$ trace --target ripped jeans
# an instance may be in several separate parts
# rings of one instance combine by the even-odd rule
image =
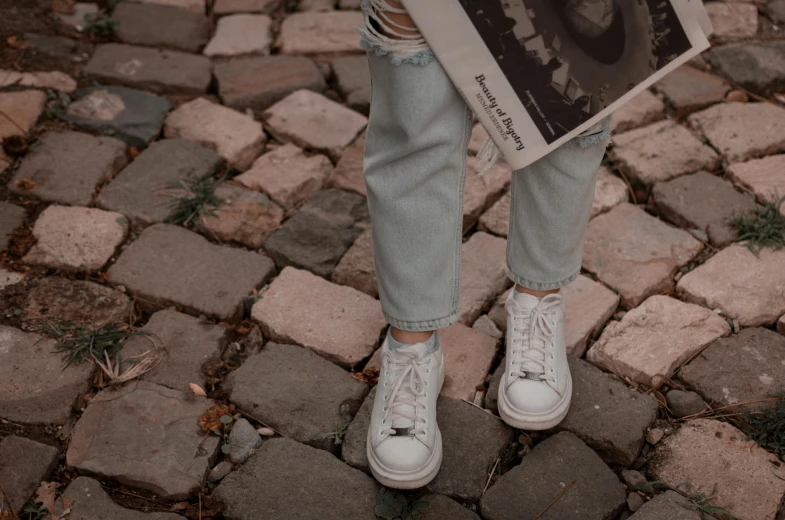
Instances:
[[[428,331],[449,326],[459,320],[460,278],[464,188],[467,168],[467,149],[472,127],[472,113],[421,36],[408,33],[402,38],[390,38],[384,34],[399,33],[379,11],[383,8],[395,9],[385,0],[363,0],[366,23],[362,44],[368,51],[371,75],[371,107],[365,147],[364,169],[372,227],[376,275],[383,312],[390,325],[405,331]],[[571,282],[580,272],[584,237],[594,196],[596,174],[609,140],[608,122],[575,139],[531,165],[512,173],[510,222],[506,253],[506,273],[513,282],[535,290],[557,289]]]

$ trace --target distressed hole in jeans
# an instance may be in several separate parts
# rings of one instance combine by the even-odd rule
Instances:
[[[434,59],[434,55],[420,32],[414,27],[403,24],[398,20],[407,16],[407,12],[397,0],[361,0],[365,23],[363,28],[358,29],[362,35],[361,45],[367,50],[380,55],[388,55],[394,65],[406,63],[417,65],[426,65]]]

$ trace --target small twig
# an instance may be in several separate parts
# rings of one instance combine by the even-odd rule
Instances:
[[[472,402],[465,399],[460,399],[464,402],[472,406],[481,410],[486,413],[495,417],[498,417],[495,415],[490,411]]]
[[[539,513],[531,520],[537,520],[551,507],[575,484],[575,480],[568,485]]]
[[[753,404],[775,400],[780,400],[783,398],[777,396],[771,397],[741,402],[728,405],[719,408],[706,410],[680,418],[683,420],[687,420],[697,418],[704,418],[699,416],[710,415],[719,411],[730,408],[734,408],[745,405],[749,404]],[[732,415],[738,415],[741,413],[731,414]]]
[[[481,495],[481,499],[483,497],[489,486],[496,469],[500,461],[500,458],[497,458],[495,463],[490,473],[484,489]]]
[[[8,504],[13,518],[13,520],[19,520],[19,517],[16,515],[14,507],[7,492],[1,482],[0,485],[0,491],[1,489],[5,500]]]

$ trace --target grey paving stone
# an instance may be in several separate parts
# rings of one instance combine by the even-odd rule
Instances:
[[[205,435],[197,424],[203,412],[214,403],[203,397],[194,396],[192,392],[181,392],[144,381],[139,381],[116,390],[104,390],[94,397],[74,427],[66,457],[67,465],[75,468],[81,472],[114,479],[123,484],[145,489],[163,497],[177,500],[186,498],[203,484],[212,458],[219,444],[219,437],[212,435]]]
[[[0,496],[0,511],[13,510],[19,515],[42,481],[47,480],[57,463],[58,448],[39,443],[26,438],[9,435],[0,442],[0,481],[11,503]]]
[[[101,181],[109,179],[126,164],[125,143],[112,137],[94,136],[80,132],[66,131],[46,133],[40,140],[40,144],[25,157],[8,187],[14,193],[37,196],[44,200],[57,202],[70,205],[90,205],[96,187]],[[24,183],[16,184],[23,179],[29,179],[35,183],[31,189],[24,189]]]
[[[738,334],[716,340],[680,371],[679,378],[716,406],[732,407],[727,409],[729,413],[775,407],[776,401],[761,402],[733,407],[734,404],[760,400],[785,394],[785,337],[771,330],[756,327],[743,329]]]
[[[25,42],[29,43],[35,50],[43,54],[54,57],[72,59],[76,58],[79,47],[79,43],[74,39],[61,36],[54,36],[32,33],[25,33],[24,38]]]
[[[785,22],[785,0],[770,0],[766,5],[766,9],[771,13],[774,19],[780,22]]]
[[[356,239],[354,243],[341,259],[332,274],[331,280],[336,283],[352,287],[378,299],[378,290],[375,269],[371,229],[368,229]]]
[[[358,406],[369,390],[367,385],[351,377],[349,373],[304,347],[268,343],[260,353],[248,358],[240,368],[229,375],[224,387],[230,389],[231,399],[236,405],[287,436],[297,441],[330,451],[338,451],[333,438],[313,439],[319,434],[336,431],[343,421],[340,410],[343,403],[352,402]]]
[[[626,467],[634,462],[643,446],[647,430],[657,417],[658,401],[652,396],[631,391],[623,382],[582,360],[568,357],[573,383],[572,401],[567,416],[557,427],[557,431],[566,430],[576,435],[599,454],[606,463]]]
[[[98,6],[95,4],[84,2],[77,2],[73,4],[73,12],[69,13],[57,13],[56,15],[60,20],[63,23],[72,27],[80,32],[83,31],[88,22],[89,18],[97,14],[99,10]]]
[[[262,448],[239,470],[225,477],[213,494],[226,505],[223,514],[231,520],[257,520],[261,518],[296,518],[300,520],[323,520],[327,518],[361,520],[378,520],[374,512],[378,486],[370,477],[342,463],[329,453],[300,444],[288,438],[276,438],[264,442]]]
[[[217,20],[213,36],[205,48],[203,54],[212,58],[232,57],[251,54],[260,55],[268,55],[273,42],[271,31],[273,22],[270,16],[263,14],[233,14],[222,17]]]
[[[214,72],[217,79],[219,94],[225,105],[237,109],[250,109],[262,111],[299,89],[307,89],[319,92],[325,91],[327,86],[323,77],[315,63],[309,58],[297,56],[280,56],[272,56],[239,58],[216,64]]]
[[[110,287],[89,281],[81,280],[73,280],[57,277],[47,277],[34,282],[29,289],[24,305],[23,322],[28,329],[44,332],[51,326],[81,326],[92,328],[104,323],[127,323],[133,309],[133,303],[128,296]]]
[[[341,447],[341,458],[348,464],[353,467],[368,473],[370,472],[368,459],[366,454],[367,438],[367,434],[370,423],[373,405],[377,387],[374,386],[364,400],[361,406],[346,431]]]
[[[75,94],[75,101],[68,106],[61,118],[78,126],[99,134],[109,134],[140,150],[146,148],[149,142],[159,135],[166,115],[172,107],[171,103],[166,99],[138,90],[120,86],[99,86],[78,90]],[[129,3],[124,3],[120,5],[136,5]]]
[[[120,84],[166,94],[204,94],[210,85],[212,64],[207,57],[175,51],[154,49],[114,43],[106,43],[98,46],[91,60],[84,69],[85,73],[107,83]]]
[[[241,313],[243,299],[269,279],[274,271],[273,261],[263,255],[235,248],[214,245],[201,236],[180,227],[164,224],[156,224],[144,230],[138,239],[130,244],[120,255],[117,261],[108,271],[108,280],[115,284],[122,284],[146,306],[165,306],[169,302],[182,306],[191,312],[198,312],[228,320],[237,318]]]
[[[3,381],[3,391],[0,395],[0,417],[16,422],[39,424],[64,424],[70,416],[71,411],[79,396],[87,392],[93,367],[90,363],[83,363],[64,368],[61,354],[54,352],[56,341],[31,333],[27,333],[11,327],[0,325],[0,381]]]
[[[127,43],[146,46],[171,48],[197,54],[207,42],[210,35],[210,25],[208,19],[202,14],[191,12],[171,6],[128,2],[120,2],[111,14],[118,24],[117,36],[120,41]]]
[[[103,208],[122,213],[136,226],[163,222],[170,213],[173,204],[182,192],[178,187],[181,180],[197,180],[213,174],[225,164],[223,159],[214,151],[203,147],[192,141],[181,139],[165,139],[155,142],[117,175],[101,192],[98,197],[98,204]]]
[[[445,496],[436,494],[428,494],[419,499],[426,504],[419,516],[420,520],[479,520],[479,516],[465,507]]]
[[[560,520],[570,518],[579,518],[583,520],[611,520],[622,510],[626,501],[625,487],[596,454],[574,435],[568,432],[563,432],[553,436],[534,447],[531,453],[524,456],[521,464],[504,474],[487,492],[480,502],[482,515],[485,520],[508,520],[533,517],[539,513],[571,483],[575,482],[540,518],[544,520]]]
[[[367,115],[369,110],[370,96],[370,74],[367,56],[349,56],[347,57],[342,57],[332,60],[332,68],[335,76],[337,87],[341,95],[347,100],[347,104],[352,108]]]
[[[493,412],[498,414],[498,393],[505,367],[505,356],[499,361],[499,365],[493,373],[491,377],[487,391],[485,395],[485,407]]]
[[[676,389],[672,389],[665,394],[668,407],[675,417],[680,418],[699,413],[709,408],[707,404],[700,395],[695,392]]]
[[[333,271],[340,260],[362,232],[362,228],[356,224],[365,218],[367,210],[366,201],[362,196],[334,189],[320,191],[308,201],[295,216],[286,221],[280,229],[271,234],[264,245],[265,250],[279,268],[290,266],[309,270],[320,276],[329,276]]]
[[[699,70],[688,65],[683,65],[667,75],[655,84],[655,88],[662,92],[674,107],[677,113],[677,117],[682,117],[690,113],[701,109],[723,100],[730,87],[725,81],[718,77]]]
[[[0,201],[0,249],[5,249],[10,243],[11,236],[23,223],[26,216],[26,212],[24,208],[15,205],[4,201]]]
[[[757,206],[752,195],[736,191],[731,183],[707,172],[698,172],[655,185],[652,192],[654,205],[660,216],[677,226],[684,228],[697,228],[707,233],[712,244],[718,247],[723,247],[736,240],[736,232],[730,223],[733,217],[744,214],[754,213]]]
[[[700,514],[689,507],[691,503],[681,495],[673,491],[668,491],[655,497],[640,508],[629,520],[701,520]]]
[[[230,460],[236,464],[241,464],[245,463],[251,454],[261,446],[262,442],[262,438],[253,426],[244,418],[240,418],[233,423],[229,438],[230,448]]]
[[[232,462],[227,460],[224,460],[216,465],[208,474],[208,482],[218,482],[228,475],[232,471],[234,466]]]
[[[785,42],[779,41],[752,41],[746,42],[731,43],[713,48],[709,53],[709,60],[716,73],[726,78],[733,83],[760,94],[768,94],[785,91],[785,62],[781,59],[785,49]]]
[[[100,483],[92,478],[82,476],[73,480],[58,499],[55,505],[55,513],[63,516],[65,508],[64,501],[70,503],[70,513],[62,517],[70,520],[175,520],[185,518],[174,513],[166,513],[162,512],[148,513],[127,509],[116,504],[102,488]]]
[[[485,488],[489,474],[494,464],[504,450],[513,440],[513,430],[496,417],[465,402],[441,395],[437,404],[437,418],[443,441],[443,460],[441,468],[434,480],[426,487],[429,491],[445,495],[466,502],[474,502],[480,499]]]
[[[270,14],[278,8],[283,0],[216,0],[212,11],[217,15],[221,15],[248,12],[249,13],[265,13]]]
[[[143,380],[183,391],[188,391],[190,382],[205,387],[205,375],[202,370],[205,364],[219,359],[224,348],[230,339],[230,329],[223,326],[205,323],[194,317],[178,312],[173,307],[153,313],[149,320],[139,331],[148,335],[132,337],[123,345],[122,355],[125,360],[149,352],[155,354],[160,348],[166,355],[159,364],[140,378]]]

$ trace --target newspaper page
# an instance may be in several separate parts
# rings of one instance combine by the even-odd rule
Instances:
[[[523,168],[601,121],[619,107],[668,73],[710,46],[703,28],[711,29],[695,14],[704,8],[697,0],[403,0],[404,5],[452,80],[513,169]]]

